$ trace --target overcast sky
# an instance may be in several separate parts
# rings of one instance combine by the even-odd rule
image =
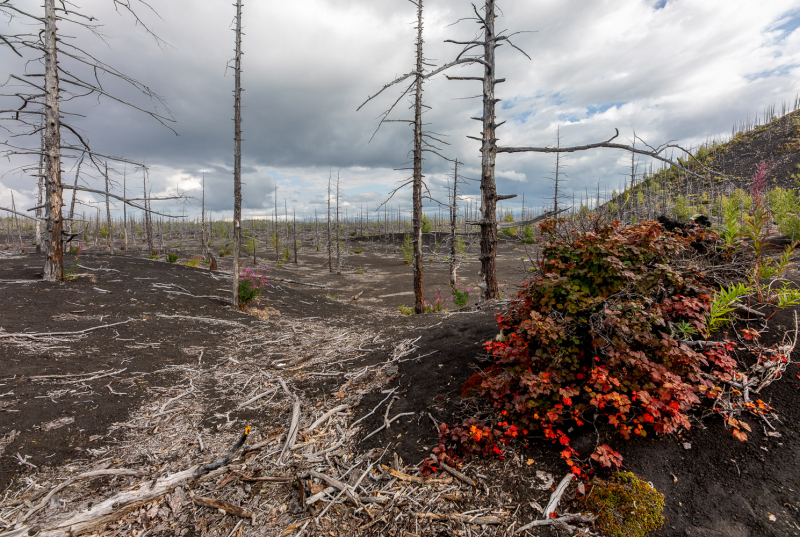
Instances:
[[[765,106],[793,100],[800,89],[800,1],[662,0],[503,0],[497,28],[523,32],[514,41],[532,60],[505,46],[498,51],[498,75],[508,81],[498,86],[500,145],[553,145],[559,125],[564,146],[608,139],[619,128],[621,142],[637,134],[653,146],[673,139],[688,146],[729,136],[733,124],[763,112]],[[370,142],[379,114],[400,95],[398,87],[356,112],[366,97],[413,66],[415,6],[404,0],[264,0],[244,5],[243,112],[243,171],[245,216],[271,215],[276,184],[278,203],[309,217],[325,210],[328,172],[340,173],[343,204],[351,215],[362,207],[372,210],[411,172],[393,170],[407,166],[413,131],[402,123],[385,124]],[[153,195],[180,192],[199,197],[200,179],[205,172],[207,209],[224,218],[232,209],[233,117],[233,75],[225,66],[233,55],[232,0],[150,0],[158,15],[138,4],[139,15],[168,45],[160,46],[128,15],[115,13],[111,0],[75,0],[84,13],[95,15],[104,26],[105,42],[85,31],[62,24],[62,35],[162,95],[176,120],[172,125],[178,136],[145,115],[105,99],[64,102],[63,110],[88,116],[69,120],[91,139],[94,150],[148,164]],[[441,75],[425,85],[427,128],[443,135],[442,154],[464,161],[463,174],[479,178],[479,142],[465,136],[479,136],[479,123],[469,118],[481,114],[480,83],[447,81]],[[498,193],[521,195],[501,205],[518,210],[524,192],[526,207],[551,204],[554,155],[499,155],[497,162]],[[425,6],[425,52],[429,62],[439,65],[453,59],[459,47],[442,41],[475,37],[477,29],[473,22],[452,23],[471,14],[471,3],[460,0],[427,0]],[[620,189],[630,168],[630,156],[607,149],[567,156],[565,193]],[[35,206],[35,183],[17,170],[28,160],[0,161],[0,206],[9,206],[12,188],[18,208]],[[425,160],[426,179],[434,197],[442,199],[452,166],[433,154]],[[6,47],[0,48],[0,78],[25,68]],[[152,103],[108,79],[108,88],[143,107]],[[390,204],[410,209],[410,191],[401,191]],[[40,0],[14,2],[30,12],[41,12]],[[480,76],[482,68],[466,67],[452,71],[459,76]],[[411,118],[405,99],[393,114],[396,119]],[[64,182],[74,181],[74,162],[64,162]],[[1,33],[19,30],[19,22],[0,21]],[[170,210],[197,213],[199,200]],[[478,183],[466,187],[465,195],[478,198]],[[127,183],[141,192],[140,172]],[[98,188],[97,179],[87,174],[85,184]],[[28,73],[40,68],[29,63]]]

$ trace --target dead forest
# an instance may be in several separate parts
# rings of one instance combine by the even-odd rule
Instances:
[[[414,62],[381,88],[364,88],[367,97],[352,113],[379,109],[373,139],[381,139],[394,121],[410,128],[407,177],[378,204],[345,202],[340,170],[329,169],[324,208],[301,214],[275,187],[262,214],[243,212],[242,178],[247,145],[247,64],[242,37],[249,13],[241,0],[232,5],[233,163],[229,210],[210,210],[205,175],[199,193],[153,194],[152,169],[142,160],[108,154],[77,125],[72,101],[86,97],[115,102],[171,131],[180,127],[166,100],[147,85],[106,64],[65,38],[71,28],[101,35],[96,19],[69,3],[44,0],[40,14],[13,0],[0,0],[0,14],[29,26],[24,33],[0,33],[4,47],[42,72],[11,73],[5,89],[14,105],[0,112],[14,134],[0,144],[0,156],[15,161],[38,197],[36,206],[0,206],[0,536],[282,536],[678,536],[800,535],[800,363],[795,352],[800,326],[800,273],[796,267],[800,227],[800,100],[774,105],[735,125],[728,136],[692,147],[613,137],[579,146],[562,145],[532,146],[502,146],[503,111],[495,92],[505,55],[531,56],[516,44],[524,29],[504,30],[505,16],[493,0],[485,0],[463,13],[475,36],[448,39],[456,53],[435,63],[425,53],[426,1],[411,0]],[[469,136],[480,159],[480,177],[465,177],[464,164],[424,119],[425,94],[435,77],[479,87],[480,128]],[[514,153],[553,154],[552,198],[498,193],[497,162]],[[595,150],[615,152],[626,159],[622,180],[598,177],[595,189],[565,188],[564,157]],[[151,7],[143,2],[112,0],[116,10],[160,46],[167,44],[150,26]],[[442,159],[451,171],[443,200],[432,197],[425,173],[432,159]],[[126,98],[112,94],[102,76],[124,85]]]

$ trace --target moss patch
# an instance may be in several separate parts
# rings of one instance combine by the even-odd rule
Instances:
[[[664,522],[663,515],[664,497],[646,482],[629,472],[620,472],[614,474],[610,480],[593,479],[592,488],[585,501],[585,508],[597,515],[596,526],[602,535],[609,537],[643,537],[660,528]]]

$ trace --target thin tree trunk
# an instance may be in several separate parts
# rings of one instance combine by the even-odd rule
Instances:
[[[497,196],[495,180],[495,166],[497,149],[495,133],[496,128],[495,117],[495,55],[496,43],[494,30],[495,20],[495,0],[486,0],[484,15],[484,66],[483,89],[483,122],[481,177],[481,270],[484,280],[484,299],[499,299],[499,290],[497,278],[497,233],[496,210]]]
[[[37,207],[35,215],[37,219],[35,224],[36,234],[36,253],[38,254],[42,253],[42,248],[43,242],[41,221],[43,200],[44,176],[44,129],[42,129],[40,138],[41,138],[38,172],[38,186]]]
[[[296,218],[296,212],[293,207],[293,236],[294,258],[294,263],[296,266],[298,262],[297,259],[297,241]]]
[[[458,161],[456,158],[454,172],[454,180],[450,210],[451,257],[450,266],[450,285],[455,286],[457,282],[457,262],[456,257],[457,253],[456,244],[456,230],[457,208],[457,193],[458,171]]]
[[[152,218],[150,212],[150,205],[146,182],[147,175],[146,168],[143,168],[144,198],[145,196],[145,211],[144,215],[148,246],[150,255],[154,254],[154,241],[152,225]]]
[[[242,0],[236,0],[235,57],[234,71],[235,75],[235,87],[234,120],[235,126],[234,175],[234,200],[233,233],[234,249],[232,302],[234,309],[239,307],[238,295],[241,231],[241,205],[242,201],[241,190],[241,95],[241,30]]]
[[[127,213],[127,204],[123,202],[123,224],[125,245],[126,253],[129,249],[128,240]],[[126,182],[126,166],[123,172],[123,197],[127,199]]]
[[[46,204],[46,224],[48,243],[43,277],[45,281],[63,281],[62,194],[61,175],[59,82],[57,62],[57,37],[55,0],[44,0],[45,13],[44,46],[45,72],[45,124],[45,179],[47,199]]]
[[[331,231],[331,174],[329,173],[328,195],[327,220],[327,236],[328,256],[329,272],[333,273],[332,260],[332,254]]]
[[[205,178],[203,172],[202,181],[201,222],[201,228],[202,254],[204,260],[210,260],[207,236],[206,232],[205,213]]]
[[[16,208],[13,191],[11,191],[12,205],[12,210],[13,212],[12,217],[15,223],[18,234],[18,238],[20,246],[20,250],[24,250],[24,246],[21,231],[20,222],[20,218],[16,214],[17,211]]]
[[[72,233],[74,232],[74,212],[76,200],[77,190],[73,189],[72,194],[70,209],[69,220],[69,232]],[[76,188],[78,183],[79,178],[80,170],[85,153],[83,153],[80,160],[78,162],[74,185]]]
[[[337,267],[337,274],[341,274],[341,260],[339,226],[339,193],[340,179],[339,172],[337,169],[336,199],[336,245]]]
[[[414,144],[413,167],[413,243],[414,247],[413,264],[414,279],[415,313],[420,314],[424,313],[424,303],[422,235],[422,114],[423,48],[423,20],[422,16],[423,0],[417,0],[418,11],[417,16],[416,65],[414,114]]]
[[[279,238],[278,229],[277,206],[277,182],[275,186],[274,199],[274,219],[275,217],[274,232],[275,250],[276,256],[276,264],[280,263],[279,252]]]
[[[112,225],[110,209],[109,188],[108,166],[106,161],[104,170],[105,186],[105,201],[107,216],[107,234],[107,244],[109,248],[111,253],[113,254],[113,242]]]

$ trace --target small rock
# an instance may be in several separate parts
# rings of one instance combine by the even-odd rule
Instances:
[[[684,449],[689,450],[693,447],[692,446],[690,442],[685,442],[681,445],[683,445]]]

